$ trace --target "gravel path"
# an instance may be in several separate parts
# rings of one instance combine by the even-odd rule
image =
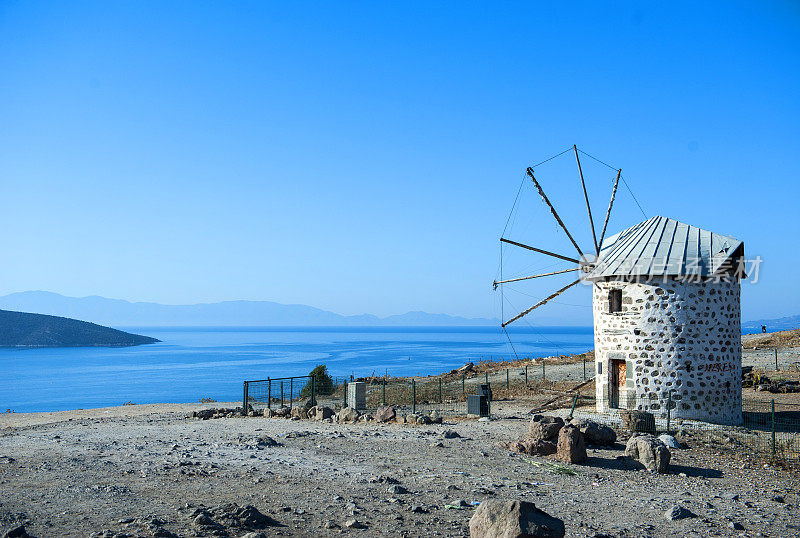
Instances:
[[[526,434],[528,402],[496,402],[492,409],[502,418],[489,422],[459,420],[435,426],[379,425],[341,425],[256,417],[201,420],[186,418],[186,412],[204,405],[140,406],[71,412],[3,416],[0,426],[0,529],[6,530],[23,522],[34,536],[84,536],[105,531],[104,536],[242,536],[253,530],[224,517],[235,509],[225,504],[252,505],[281,524],[260,529],[265,535],[331,536],[343,533],[370,536],[466,536],[472,508],[446,508],[451,505],[476,503],[489,498],[525,499],[565,521],[568,536],[692,536],[725,535],[780,536],[799,535],[797,475],[699,443],[689,449],[673,451],[673,474],[655,475],[638,470],[632,460],[618,459],[623,449],[590,449],[588,465],[574,466],[578,475],[555,475],[530,463],[531,458],[496,448],[496,444]],[[669,522],[663,513],[674,505],[685,507],[698,516]],[[447,430],[456,431],[461,437],[444,438]],[[354,518],[363,529],[345,527]],[[280,444],[271,447],[267,436]]]

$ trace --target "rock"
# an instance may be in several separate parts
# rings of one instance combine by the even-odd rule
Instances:
[[[203,420],[207,420],[213,417],[216,413],[216,409],[206,409],[198,411],[193,412],[193,417],[199,418]]]
[[[431,420],[429,416],[425,415],[418,415],[416,419],[416,423],[422,425],[427,425],[431,423]]]
[[[447,430],[443,432],[443,438],[448,439],[458,438],[462,437],[456,432],[452,430]]]
[[[654,414],[644,411],[636,410],[627,410],[621,412],[622,422],[623,426],[629,431],[635,433],[645,433],[656,434]]]
[[[515,538],[538,537],[563,537],[565,533],[564,522],[540,510],[532,503],[524,501],[496,500],[488,500],[481,503],[470,520],[469,525],[471,538]]]
[[[658,435],[658,439],[663,443],[670,449],[680,449],[682,448],[680,444],[674,436],[666,434]]]
[[[266,534],[262,532],[249,532],[240,537],[241,538],[267,538]]]
[[[531,439],[520,441],[514,441],[506,443],[501,443],[497,446],[511,451],[531,455],[535,455],[544,456],[556,453],[557,447],[555,443],[551,441],[535,441]]]
[[[785,497],[780,495],[778,495],[771,498],[771,501],[778,503],[785,503]]]
[[[360,523],[357,519],[352,519],[345,521],[344,526],[345,528],[361,529],[366,528],[364,524]]]
[[[3,538],[29,538],[30,535],[27,532],[23,524],[13,528],[9,530],[3,534]]]
[[[408,494],[409,492],[406,488],[400,485],[392,485],[392,486],[388,488],[388,493],[394,495]]]
[[[693,517],[696,517],[696,515],[687,509],[676,505],[674,505],[666,511],[664,515],[665,518],[670,521]]]
[[[308,419],[308,410],[304,407],[293,407],[291,410],[291,417],[294,419]]]
[[[320,421],[332,418],[334,414],[332,409],[328,407],[324,406],[316,406],[311,409],[314,410],[314,414],[313,416],[314,420]],[[309,416],[311,416],[311,410],[309,412]]]
[[[564,424],[563,420],[559,417],[555,417],[539,415],[534,415],[531,420],[529,427],[530,438],[535,441],[550,441],[555,440]]]
[[[666,445],[656,437],[650,434],[638,434],[633,436],[628,440],[624,454],[636,459],[646,467],[650,471],[661,473],[667,473],[668,471],[671,454]]]
[[[201,513],[195,517],[193,521],[194,525],[201,526],[216,526],[217,524],[207,513]]]
[[[585,461],[587,456],[583,435],[577,427],[566,425],[559,431],[556,449],[556,458],[566,463],[581,463]]]
[[[616,432],[610,427],[588,419],[574,419],[570,421],[570,425],[576,426],[580,430],[584,437],[584,441],[588,444],[593,445],[611,446],[615,444],[616,440]]]
[[[740,497],[738,494],[725,492],[721,496],[721,498],[728,500],[734,501],[738,501]]]
[[[382,406],[377,409],[375,416],[375,420],[382,423],[391,421],[396,419],[397,415],[395,408],[390,406]]]
[[[744,530],[745,528],[743,525],[737,522],[729,522],[727,525],[728,528],[735,530]]]
[[[489,417],[481,417],[477,419],[479,420],[477,421],[482,422],[490,422],[491,420],[491,418]]]
[[[337,423],[355,423],[359,417],[359,413],[353,408],[349,407],[345,407],[339,411],[337,419]]]
[[[290,416],[291,410],[289,407],[284,406],[277,409],[273,410],[273,416],[281,418],[284,418]]]
[[[427,511],[424,507],[417,505],[413,505],[409,507],[409,511],[413,513],[427,513]]]
[[[273,418],[274,414],[272,409],[267,408],[263,410],[263,416],[266,418]]]
[[[442,418],[440,414],[435,410],[430,413],[429,418],[432,424],[441,424],[442,422]]]

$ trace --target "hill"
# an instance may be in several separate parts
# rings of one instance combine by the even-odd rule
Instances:
[[[498,324],[497,319],[471,318],[421,312],[413,312],[381,318],[370,314],[347,316],[305,305],[295,304],[283,304],[267,301],[230,301],[189,305],[168,305],[146,302],[132,302],[95,296],[77,298],[64,296],[56,293],[39,291],[27,291],[0,297],[0,308],[21,311],[37,312],[79,319],[90,319],[106,325],[128,327],[161,326],[489,326]]]
[[[90,346],[131,346],[158,342],[159,340],[114,329],[91,323],[68,318],[30,313],[0,310],[0,347],[67,347]]]

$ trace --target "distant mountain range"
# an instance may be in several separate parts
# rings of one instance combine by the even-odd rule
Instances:
[[[0,347],[60,347],[83,346],[131,346],[159,342],[159,340],[73,319],[46,315],[0,310]]]
[[[761,332],[762,325],[766,326],[769,332],[780,330],[794,329],[800,327],[800,315],[796,315],[779,318],[767,319],[751,321],[742,323],[742,333]]]
[[[416,311],[382,318],[372,315],[345,316],[306,305],[288,305],[266,301],[230,301],[189,305],[167,305],[145,302],[132,302],[95,296],[77,298],[44,291],[17,292],[0,298],[0,308],[25,312],[33,312],[78,319],[118,327],[175,326],[491,326],[500,323],[495,319],[462,317]]]

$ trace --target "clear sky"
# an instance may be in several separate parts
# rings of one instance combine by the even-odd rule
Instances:
[[[796,2],[643,3],[551,2],[6,2],[0,3],[0,294],[36,289],[176,304],[246,298],[308,304],[347,314],[392,314],[413,310],[498,318],[500,301],[489,285],[498,273],[499,238],[526,167],[574,145],[620,168],[647,216],[661,214],[744,240],[748,254],[764,258],[759,283],[743,287],[745,319],[800,313],[800,280],[797,275],[799,225],[800,8]],[[536,170],[567,222],[588,246],[588,227],[573,159]],[[539,202],[519,205],[514,239],[570,252],[570,246]],[[576,290],[530,322],[585,322],[590,319],[586,290]],[[586,161],[586,174],[596,219],[601,222],[610,191],[609,170]],[[609,229],[615,232],[645,218],[623,188]],[[548,266],[550,260],[508,254],[507,271],[518,274]],[[556,281],[534,286],[511,302],[522,309],[557,286]],[[526,183],[522,202],[536,200]]]

